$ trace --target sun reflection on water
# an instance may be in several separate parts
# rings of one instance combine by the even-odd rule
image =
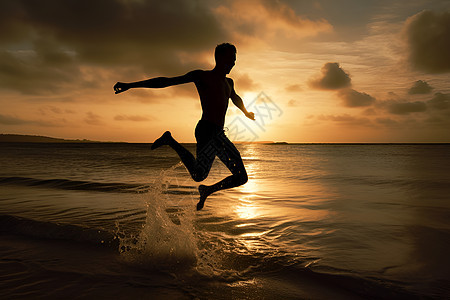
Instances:
[[[252,199],[252,195],[248,195],[250,196],[245,196],[241,198],[239,204],[235,207],[235,212],[241,220],[242,219],[249,220],[257,218],[260,214],[258,211],[258,207],[255,205],[253,200]]]
[[[258,196],[260,192],[260,187],[257,179],[255,178],[258,171],[258,165],[254,163],[246,164],[246,168],[248,175],[249,179],[247,183],[243,185],[238,188],[241,195],[239,202],[235,208],[235,212],[240,219],[250,220],[259,217],[261,213],[258,206],[256,205],[255,200]]]

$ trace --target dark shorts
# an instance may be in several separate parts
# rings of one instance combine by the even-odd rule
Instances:
[[[239,152],[233,143],[228,138],[225,134],[223,128],[211,122],[204,120],[200,120],[197,125],[195,131],[195,135],[197,142],[197,161],[198,165],[202,171],[208,173],[216,156],[223,162],[232,173],[245,169]]]
[[[195,129],[195,135],[197,142],[197,148],[198,150],[202,148],[218,135],[224,132],[223,128],[216,124],[205,120],[200,120],[197,124],[196,128]]]

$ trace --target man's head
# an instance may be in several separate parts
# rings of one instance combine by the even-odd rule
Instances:
[[[218,68],[225,72],[227,75],[235,65],[236,57],[236,53],[237,51],[235,46],[229,43],[223,43],[218,45],[217,45],[215,49],[215,54],[216,68]]]

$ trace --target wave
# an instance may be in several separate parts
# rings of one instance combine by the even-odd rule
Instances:
[[[99,229],[89,228],[67,224],[62,224],[43,221],[38,221],[30,219],[9,215],[0,215],[0,232],[4,234],[26,236],[40,239],[59,240],[66,240],[80,242],[105,246],[117,249],[119,243],[114,233]]]
[[[25,177],[0,177],[0,185],[9,185],[22,186],[41,187],[68,190],[74,190],[87,191],[102,192],[125,193],[148,193],[155,186],[149,185],[123,183],[110,183],[74,180],[66,179],[40,179]],[[196,191],[196,187],[192,186],[174,185],[168,185],[164,193],[169,194],[175,194],[180,195],[191,194]]]
[[[297,282],[301,280],[308,282],[309,287],[321,290],[324,288],[336,295],[342,295],[346,297],[354,298],[354,295],[363,299],[423,299],[427,296],[412,290],[415,288],[404,282],[396,281],[383,278],[378,274],[367,275],[363,276],[359,274],[353,274],[348,270],[342,270],[326,267],[318,268],[302,264],[300,264],[284,267],[281,275],[284,282]]]
[[[290,254],[279,251],[269,254],[235,251],[217,248],[215,254],[208,251],[201,251],[195,243],[207,244],[211,247],[217,246],[214,241],[200,240],[188,235],[184,232],[174,235],[169,232],[167,227],[157,221],[156,231],[150,223],[139,236],[120,237],[121,232],[111,232],[94,228],[40,221],[9,215],[0,215],[0,233],[8,235],[18,235],[41,240],[56,240],[81,243],[103,247],[119,252],[127,264],[141,268],[176,271],[182,266],[196,268],[199,277],[205,280],[215,280],[231,284],[249,280],[256,277],[275,280],[274,284],[282,283],[283,287],[292,288],[293,292],[304,287],[322,299],[324,287],[329,292],[338,295],[376,299],[421,299],[424,295],[414,291],[405,283],[382,278],[382,274],[369,276],[363,276],[344,270],[315,266],[311,259],[294,257]],[[184,226],[175,225],[171,222],[166,222],[179,231]],[[212,270],[204,270],[206,265]],[[130,264],[130,258],[135,262]],[[213,255],[204,256],[209,253]]]

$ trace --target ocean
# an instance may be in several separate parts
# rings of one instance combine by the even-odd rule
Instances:
[[[2,143],[0,150],[0,299],[74,299],[423,299],[450,299],[450,144],[238,144],[249,178],[247,185],[210,195],[201,211],[194,210],[198,199],[197,183],[193,181],[173,150],[166,146],[150,151],[150,144],[111,143]],[[217,158],[205,184],[211,184],[230,174]],[[191,151],[195,151],[195,144],[185,144]]]

